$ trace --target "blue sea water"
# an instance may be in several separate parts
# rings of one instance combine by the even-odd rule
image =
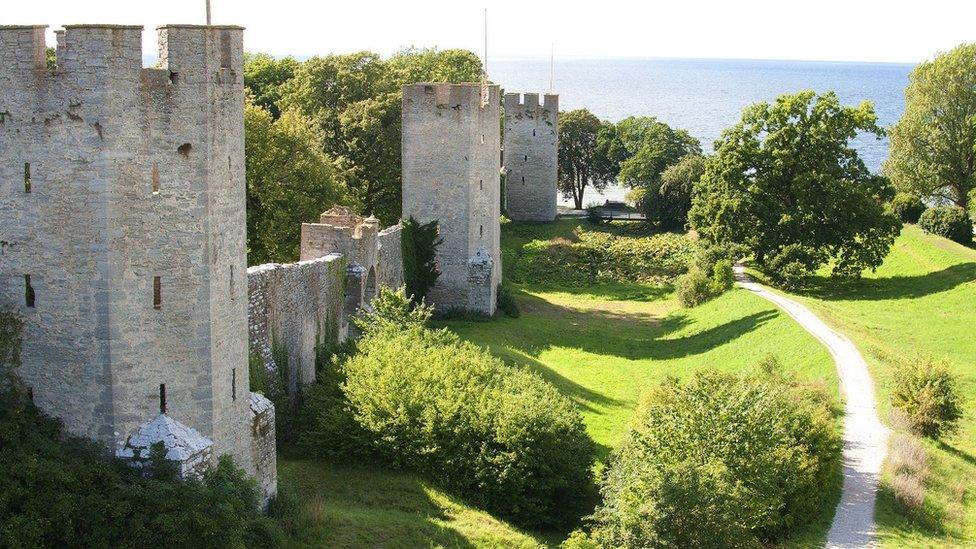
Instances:
[[[631,115],[656,117],[674,127],[688,130],[709,151],[723,129],[738,121],[744,107],[759,101],[770,101],[782,93],[810,89],[818,92],[835,91],[845,104],[855,105],[865,100],[873,103],[881,125],[886,127],[897,121],[904,108],[904,92],[913,64],[742,60],[628,59],[579,59],[575,60],[557,60],[554,65],[554,91],[559,94],[561,111],[585,107],[601,118],[616,121]],[[549,91],[550,65],[549,60],[493,60],[489,66],[489,77],[509,92],[545,92]],[[867,166],[874,171],[879,170],[888,153],[888,141],[870,136],[858,136],[855,145]],[[610,189],[606,196],[617,200],[624,190]],[[603,197],[591,196],[585,202],[602,201]]]

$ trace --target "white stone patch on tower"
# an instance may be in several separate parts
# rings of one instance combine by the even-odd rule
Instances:
[[[201,477],[211,466],[213,442],[194,429],[183,424],[164,414],[160,414],[152,420],[140,426],[136,432],[127,438],[125,442],[116,452],[116,456],[129,462],[139,468],[146,466],[154,445],[161,444],[165,452],[165,459],[177,464],[181,478]]]

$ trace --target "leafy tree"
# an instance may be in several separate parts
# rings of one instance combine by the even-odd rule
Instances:
[[[436,249],[444,241],[439,235],[438,224],[436,220],[423,224],[419,223],[412,216],[403,221],[401,242],[404,272],[404,278],[407,294],[415,303],[420,304],[441,273],[437,268],[436,257]]]
[[[402,85],[418,81],[441,82],[479,81],[481,74],[481,62],[473,53],[463,50],[407,49],[384,61],[375,53],[368,52],[312,58],[297,67],[294,77],[282,86],[281,106],[292,108],[318,123],[324,136],[323,149],[329,157],[336,159],[344,171],[353,203],[360,212],[378,217],[385,224],[395,223],[401,215],[401,191],[400,146]]]
[[[858,277],[863,269],[879,267],[900,231],[901,221],[893,214],[886,212],[885,203],[894,193],[887,179],[870,173],[849,141],[861,131],[881,135],[872,105],[867,101],[856,107],[843,107],[833,92],[818,96],[812,91],[781,95],[774,103],[759,103],[745,109],[741,122],[723,132],[694,195],[689,221],[709,244],[744,245],[751,250],[758,264],[775,277],[789,273],[791,281],[797,282],[822,265],[832,262],[834,276]]]
[[[900,190],[950,202],[967,209],[976,178],[976,44],[964,44],[951,51],[919,65],[913,70],[906,92],[906,107],[902,118],[890,129],[891,152],[883,170]]]
[[[615,180],[619,171],[619,157],[623,152],[614,126],[608,122],[602,122],[594,115],[586,109],[578,109],[560,114],[559,121],[558,183],[564,196],[573,198],[576,209],[582,209],[585,189],[590,186],[597,190],[604,190],[609,183]]]
[[[705,157],[699,154],[692,153],[683,157],[676,163],[666,168],[660,177],[660,183],[656,195],[644,194],[643,208],[649,220],[657,222],[662,230],[682,230],[687,222],[688,213],[691,207],[691,199],[694,186],[698,183],[705,171]]]
[[[254,104],[264,108],[276,119],[282,114],[278,104],[281,98],[283,84],[293,78],[300,63],[293,58],[287,57],[278,60],[267,54],[245,54],[244,73],[244,86],[251,94]]]
[[[249,102],[245,106],[245,144],[247,195],[247,224],[249,263],[256,264],[272,261],[292,261],[298,259],[300,242],[300,223],[316,221],[319,214],[334,205],[346,201],[346,188],[333,162],[323,151],[323,134],[313,122],[292,110],[285,110],[277,121],[264,108]]]

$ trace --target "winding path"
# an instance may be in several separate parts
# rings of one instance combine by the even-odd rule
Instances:
[[[887,451],[887,428],[881,423],[877,413],[874,386],[865,361],[853,343],[846,337],[834,331],[806,307],[794,300],[773,292],[752,280],[745,274],[743,265],[735,265],[736,280],[741,286],[759,296],[772,302],[796,320],[801,326],[824,344],[834,359],[845,396],[843,447],[843,483],[841,499],[836,510],[827,538],[826,546],[830,548],[870,547],[875,544],[874,510],[881,467]]]

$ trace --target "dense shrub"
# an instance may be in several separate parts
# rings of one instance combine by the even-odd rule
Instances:
[[[672,380],[649,393],[640,406],[627,439],[613,455],[601,489],[605,500],[594,515],[595,525],[592,538],[604,547],[756,547],[779,540],[787,531],[814,518],[839,459],[840,443],[826,390],[806,386],[780,375],[746,378],[704,371],[682,386]]]
[[[407,295],[417,303],[422,302],[428,291],[435,283],[440,274],[436,262],[436,250],[443,240],[439,235],[438,224],[436,220],[423,224],[419,223],[412,216],[403,221],[401,244],[404,272],[404,279]]]
[[[699,267],[693,267],[689,272],[678,277],[675,283],[676,296],[683,307],[694,307],[707,301],[713,297],[712,281]]]
[[[270,546],[279,544],[281,535],[274,523],[258,512],[258,490],[252,481],[226,457],[201,480],[179,481],[166,478],[143,478],[125,464],[105,457],[104,448],[88,440],[67,436],[59,422],[41,414],[25,396],[5,391],[0,397],[0,538],[6,547],[185,547],[198,546],[221,547]]]
[[[582,287],[602,282],[628,282],[659,283],[672,280],[677,276],[687,271],[696,251],[696,243],[685,235],[667,233],[644,237],[617,236],[604,232],[577,229],[571,238],[557,238],[549,240],[534,240],[524,245],[513,276],[516,282]]]
[[[356,421],[371,438],[373,452],[395,466],[417,471],[480,506],[525,525],[538,526],[564,524],[581,516],[592,479],[590,468],[594,458],[594,445],[587,435],[580,414],[571,401],[534,374],[506,366],[486,352],[445,331],[433,331],[417,326],[371,331],[359,341],[359,352],[345,363],[343,388]]]
[[[921,199],[916,195],[910,193],[900,192],[895,195],[890,204],[891,209],[904,223],[917,223],[920,217],[925,210],[925,206]]]
[[[921,435],[936,438],[954,430],[962,412],[956,379],[944,364],[935,362],[931,359],[907,361],[899,365],[895,373],[895,381],[892,393],[892,403],[895,408],[903,411],[911,429]]]
[[[735,281],[733,268],[731,260],[723,259],[716,262],[712,267],[712,273],[711,284],[712,290],[715,295],[719,295],[729,290],[733,287]]]
[[[973,227],[972,221],[965,209],[955,206],[940,206],[927,209],[919,218],[919,226],[926,232],[947,238],[960,243],[967,244],[972,243]]]

